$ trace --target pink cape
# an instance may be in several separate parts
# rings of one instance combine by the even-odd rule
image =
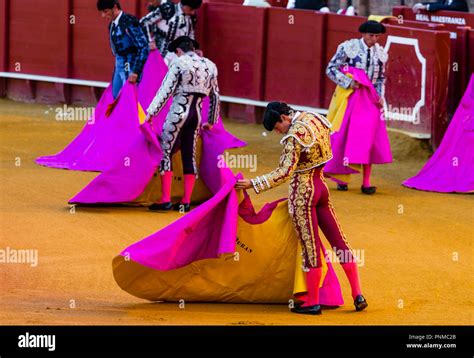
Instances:
[[[157,51],[150,52],[150,54],[144,69],[142,80],[137,89],[127,81],[120,93],[115,106],[109,117],[105,116],[107,109],[114,101],[110,84],[101,97],[95,109],[93,118],[88,121],[78,136],[60,152],[54,155],[36,158],[36,163],[49,167],[85,171],[102,171],[108,168],[118,158],[122,157],[124,153],[135,140],[140,133],[138,116],[137,101],[146,110],[157,91],[167,71],[166,65]]]
[[[474,191],[474,75],[471,75],[471,79],[463,97],[453,117],[438,149],[417,175],[403,182],[403,185],[409,187],[421,190],[439,192],[454,192],[465,193]]]
[[[153,119],[153,129],[146,123],[140,126],[141,132],[123,156],[118,158],[111,167],[100,174],[89,184],[68,202],[80,204],[115,204],[132,202],[142,194],[156,172],[161,161],[161,150],[156,137],[156,133],[160,133],[165,117],[162,113],[168,111],[164,109],[157,118]],[[228,177],[222,177],[218,171],[218,157],[227,149],[245,146],[246,144],[225,130],[221,118],[211,131],[205,129],[202,134],[202,147],[201,160],[199,168],[199,175],[212,194],[217,192]],[[209,108],[209,101],[207,97],[203,103],[203,118],[206,118]],[[127,164],[123,164],[126,157]],[[232,176],[231,171],[228,175]]]
[[[228,260],[206,261],[197,266],[196,261],[218,259],[223,255],[235,253],[239,216],[249,225],[259,225],[270,219],[281,200],[266,204],[259,213],[255,213],[252,203],[247,194],[239,206],[237,194],[234,187],[236,181],[242,175],[232,176],[229,169],[219,169],[218,177],[228,178],[212,198],[168,226],[123,250],[113,263],[114,277],[121,288],[133,295],[153,301],[159,300],[172,301],[176,300],[176,294],[186,301],[210,301],[260,303],[282,303],[290,297],[284,297],[287,292],[284,288],[291,285],[288,279],[287,285],[281,283],[281,272],[278,272],[279,281],[274,288],[271,281],[259,282],[260,277],[248,277],[243,266],[237,267],[227,264]],[[320,290],[320,304],[328,306],[341,306],[343,302],[340,285],[331,263],[327,261],[327,268]],[[276,267],[289,273],[294,269],[294,259],[285,257],[266,257],[262,254],[259,259],[268,260],[287,260],[285,264],[276,265],[270,262],[257,263],[266,267]],[[271,285],[267,289],[275,294],[275,296],[239,292],[239,287],[244,287],[247,292],[254,285],[259,285],[258,291],[262,291],[261,285]],[[227,282],[222,282],[223,270],[238,270],[229,274],[238,277]],[[179,269],[190,270],[186,280],[181,282]],[[218,282],[214,284],[212,275],[207,267],[213,267]],[[186,283],[187,280],[195,280],[203,287],[195,287]],[[165,274],[175,272],[177,282]],[[268,237],[258,237],[259,241],[272,240]],[[252,228],[247,228],[246,234],[252,235]],[[273,291],[278,286],[282,291]],[[241,239],[249,239],[245,235]]]
[[[128,247],[120,255],[127,255],[134,261],[156,270],[165,271],[183,267],[195,261],[211,258],[216,258],[223,254],[235,252],[235,241],[237,230],[237,219],[238,199],[234,187],[237,178],[232,176],[210,199],[179,219],[152,235]]]
[[[331,135],[331,142],[333,153],[333,159],[326,164],[324,171],[327,174],[354,174],[359,172],[349,167],[350,164],[382,164],[392,162],[392,158],[389,141],[383,117],[380,110],[379,97],[373,85],[363,70],[349,67],[347,71],[352,74],[354,79],[359,82],[361,86],[350,95],[342,123],[339,131]]]

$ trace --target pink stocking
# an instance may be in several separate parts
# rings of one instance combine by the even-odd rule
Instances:
[[[166,203],[171,201],[171,187],[172,183],[173,173],[172,171],[165,171],[161,176],[162,195],[161,199],[161,203]]]
[[[320,267],[318,268],[310,268],[308,272],[306,272],[307,297],[307,301],[301,306],[303,307],[311,306],[315,305],[319,305],[319,291],[320,283],[322,275],[322,268]]]
[[[370,164],[363,164],[363,187],[367,187],[366,188],[371,186],[370,184],[370,180],[372,165]]]
[[[352,293],[352,297],[355,299],[356,296],[361,295],[360,281],[359,277],[357,264],[354,262],[351,262],[342,264],[341,265],[349,281],[351,288]]]

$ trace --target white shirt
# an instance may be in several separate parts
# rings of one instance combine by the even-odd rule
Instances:
[[[119,21],[123,13],[123,11],[120,11],[119,15],[114,19],[116,20],[113,20],[113,22],[117,27],[119,23]]]
[[[368,45],[366,43],[362,37],[361,39],[360,39],[365,52],[366,53],[367,53],[367,49],[369,49]],[[372,60],[374,54],[375,46],[371,46],[373,47],[370,47],[370,59]]]

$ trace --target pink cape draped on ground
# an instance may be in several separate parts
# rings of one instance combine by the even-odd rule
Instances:
[[[351,164],[382,164],[392,162],[392,158],[389,141],[384,121],[380,110],[379,99],[374,87],[364,71],[353,67],[349,67],[346,72],[351,73],[354,79],[360,83],[360,88],[355,90],[350,96],[341,126],[339,131],[331,135],[331,142],[333,153],[333,159],[327,163],[324,170],[325,174],[354,174],[359,172],[348,166]]]
[[[404,186],[421,190],[439,192],[454,192],[465,193],[474,191],[474,75],[472,75],[469,84],[445,134],[439,147],[433,155],[417,175],[403,182]]]
[[[152,51],[149,56],[143,72],[142,80],[137,89],[128,82],[126,82],[117,100],[116,106],[107,118],[106,113],[107,109],[114,101],[110,84],[101,97],[95,109],[93,118],[88,121],[78,136],[60,152],[54,155],[36,158],[36,163],[47,167],[85,171],[102,171],[110,167],[111,163],[121,156],[136,139],[140,133],[137,101],[146,110],[157,91],[167,71],[166,65],[157,51]]]
[[[185,301],[251,303],[287,303],[292,295],[297,241],[296,234],[289,216],[286,200],[279,200],[265,205],[260,212],[255,213],[252,203],[247,195],[238,203],[239,196],[234,187],[235,183],[241,176],[234,177],[229,170],[224,168],[219,175],[227,180],[212,198],[168,226],[123,250],[113,261],[113,271],[115,280],[122,289],[135,296],[153,301],[161,300],[168,301]],[[343,302],[340,285],[331,263],[327,262],[320,290],[320,304],[330,306],[341,306]],[[235,260],[235,252],[240,259]],[[304,294],[298,296],[304,300]]]

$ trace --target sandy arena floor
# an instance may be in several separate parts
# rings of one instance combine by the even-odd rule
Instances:
[[[0,249],[38,249],[40,262],[35,268],[24,264],[0,263],[0,324],[41,325],[45,324],[98,325],[114,324],[133,325],[147,324],[156,325],[344,325],[352,324],[369,325],[466,325],[473,324],[473,260],[472,253],[474,196],[422,192],[401,187],[402,180],[416,174],[429,156],[425,144],[400,134],[391,134],[395,163],[374,168],[373,183],[380,188],[375,196],[361,195],[358,180],[347,193],[332,190],[332,196],[340,222],[354,249],[365,249],[365,266],[361,268],[362,285],[369,304],[368,311],[354,313],[348,284],[340,267],[336,266],[347,305],[337,309],[324,311],[322,316],[293,315],[285,305],[188,304],[181,310],[177,304],[148,303],[121,291],[114,281],[111,270],[111,259],[125,247],[156,231],[176,219],[179,214],[152,214],[145,208],[79,208],[72,214],[66,202],[98,174],[45,168],[34,164],[34,157],[55,153],[64,147],[81,129],[83,122],[55,121],[53,108],[46,105],[16,103],[0,99],[1,190],[0,207]],[[277,165],[280,149],[277,135],[262,136],[262,126],[227,122],[227,129],[250,143],[238,153],[258,154],[258,168],[256,174],[261,174]],[[286,196],[287,186],[281,187],[254,198],[258,206],[270,200]]]

